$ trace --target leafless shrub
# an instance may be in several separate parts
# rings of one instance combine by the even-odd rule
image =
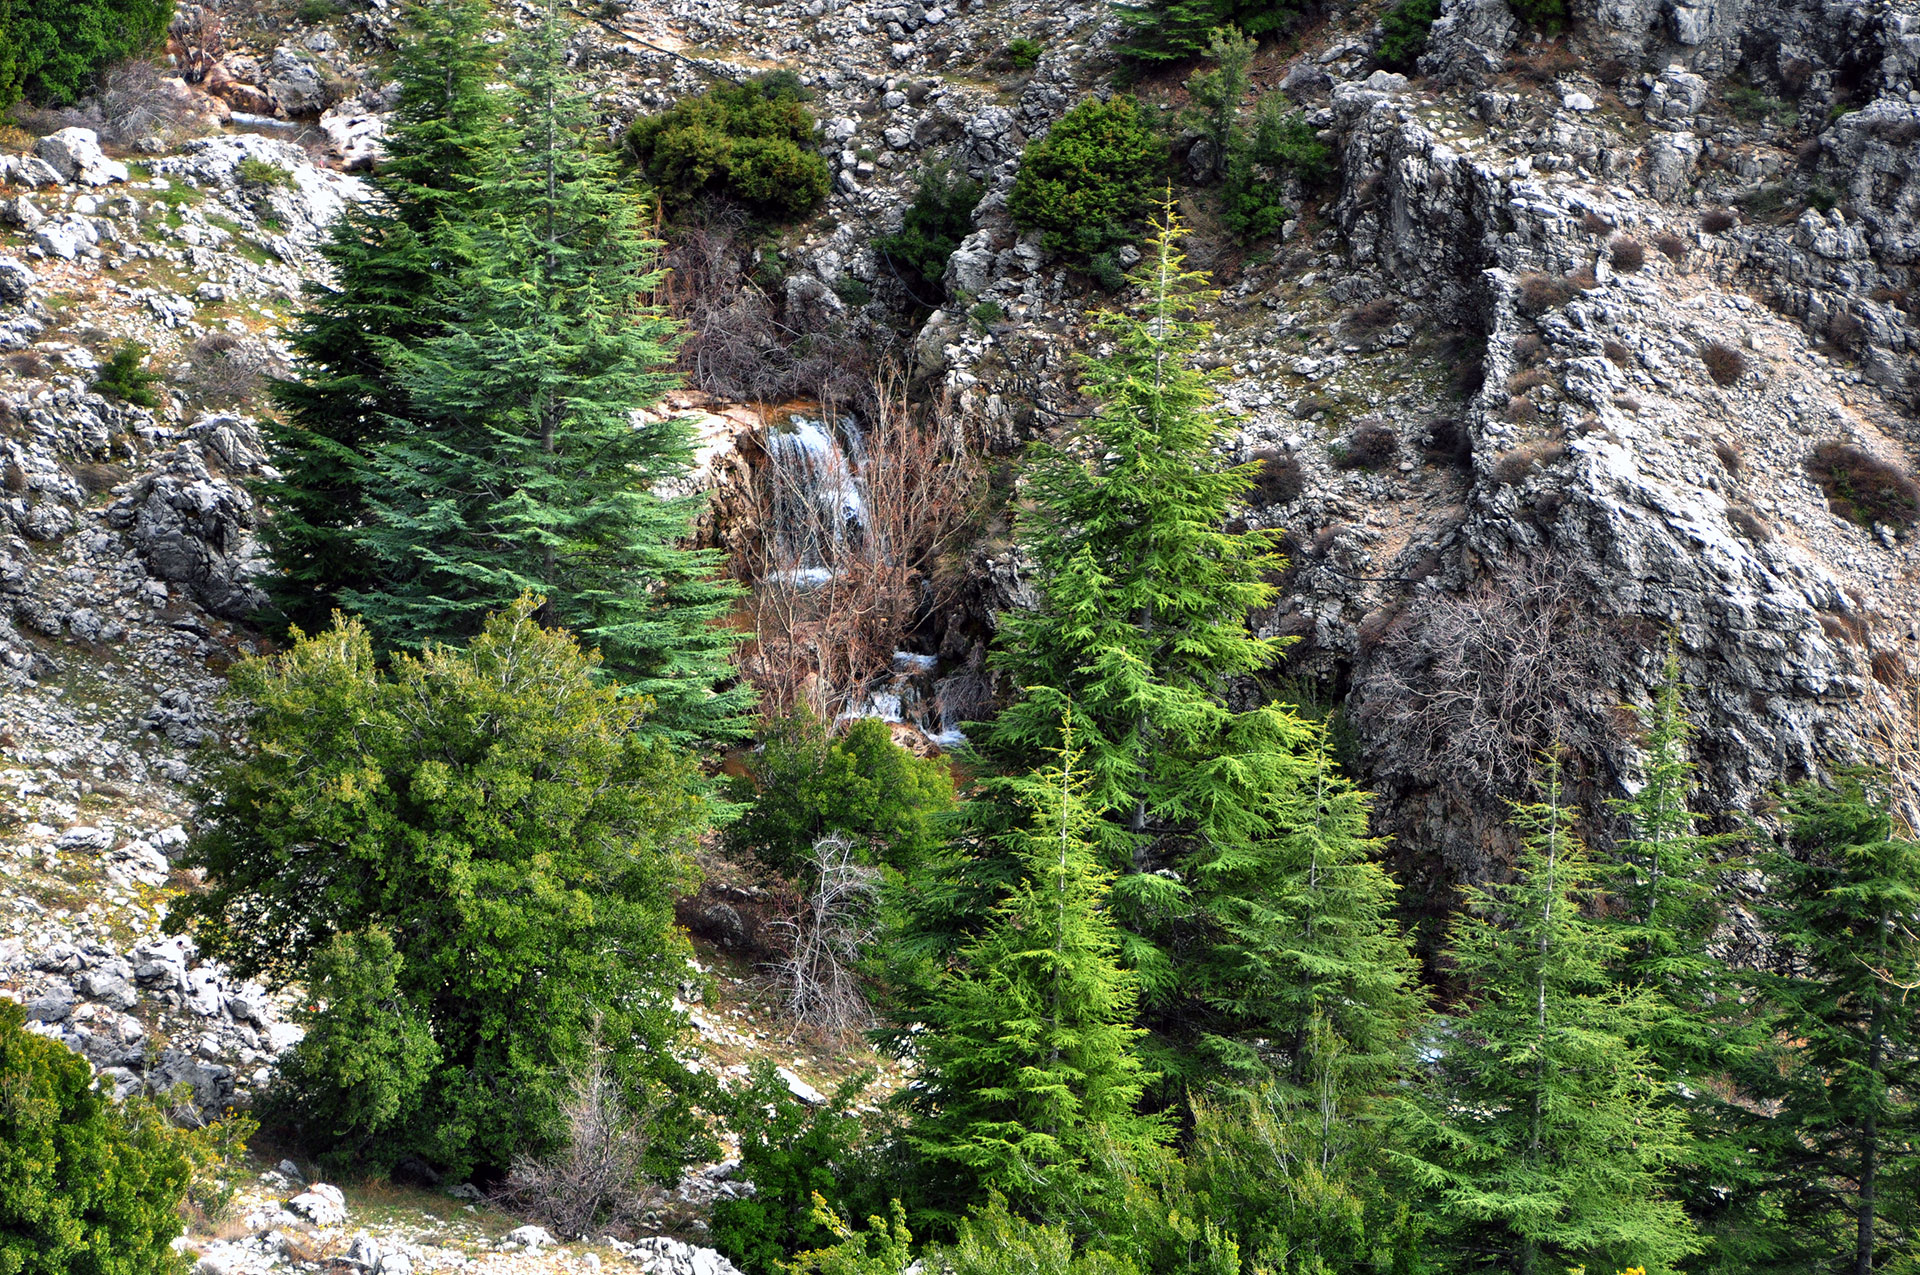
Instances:
[[[1610,260],[1613,267],[1623,272],[1636,272],[1644,266],[1646,259],[1646,249],[1639,241],[1630,238],[1616,237],[1610,244]]]
[[[179,6],[169,28],[169,50],[173,55],[185,82],[197,84],[203,82],[212,68],[220,62],[224,45],[223,25],[220,16],[205,6],[193,3]]]
[[[1273,448],[1265,448],[1252,454],[1250,461],[1260,465],[1252,494],[1254,499],[1260,504],[1281,504],[1290,502],[1298,497],[1304,488],[1304,475],[1300,462],[1292,454]]]
[[[1386,635],[1357,688],[1356,724],[1385,770],[1418,786],[1495,797],[1516,793],[1529,781],[1540,756],[1560,748],[1577,758],[1597,758],[1614,741],[1619,730],[1608,710],[1616,698],[1612,685],[1627,656],[1619,625],[1591,610],[1593,592],[1542,555],[1485,578],[1464,593],[1436,598]]]
[[[102,72],[96,92],[73,107],[27,112],[23,118],[30,129],[43,132],[74,126],[92,129],[108,144],[125,144],[153,136],[181,137],[205,130],[209,120],[190,97],[166,83],[160,68],[150,60],[135,58],[113,64]]]
[[[1920,484],[1900,468],[1850,444],[1830,440],[1815,446],[1806,463],[1807,470],[1823,491],[1834,514],[1865,527],[1877,523],[1910,527],[1920,522]]]
[[[560,1114],[565,1130],[565,1143],[547,1158],[517,1157],[495,1199],[504,1209],[540,1220],[566,1239],[579,1238],[597,1229],[623,1229],[637,1224],[660,1197],[642,1178],[642,1163],[648,1146],[646,1110],[635,1111],[617,1078],[612,1074],[602,1051],[595,1047],[589,1063],[576,1075],[570,1092],[562,1102]]]
[[[1737,223],[1737,216],[1732,211],[1724,209],[1712,209],[1703,214],[1700,221],[1701,229],[1707,233],[1714,234],[1722,233],[1734,227]]]
[[[1575,296],[1578,290],[1569,280],[1540,273],[1534,273],[1522,277],[1518,286],[1518,306],[1522,313],[1534,316],[1564,304]]]
[[[776,980],[789,1014],[837,1039],[869,1026],[871,1012],[855,969],[862,949],[876,933],[870,916],[879,885],[879,871],[856,860],[850,840],[833,835],[815,843],[803,875],[808,887],[799,914],[773,923],[788,954],[774,965]]]
[[[1515,338],[1512,349],[1514,358],[1524,364],[1530,364],[1541,356],[1545,349],[1545,343],[1539,335],[1529,332]]]
[[[1509,394],[1524,394],[1535,388],[1547,384],[1549,379],[1545,372],[1537,368],[1528,368],[1509,378],[1507,387]]]
[[[1624,367],[1630,366],[1632,359],[1631,351],[1624,343],[1613,339],[1607,339],[1603,345],[1603,353],[1607,359],[1619,366]]]
[[[1899,824],[1898,834],[1909,838],[1920,834],[1920,680],[1909,671],[1906,660],[1891,650],[1876,652],[1871,662],[1874,678],[1865,691],[1864,731],[1871,756],[1885,777],[1889,805]]]
[[[254,402],[268,380],[284,374],[287,369],[261,342],[229,333],[215,333],[196,340],[188,349],[186,364],[175,376],[175,383],[188,397],[210,406],[242,407]]]
[[[1722,387],[1734,385],[1746,371],[1746,359],[1735,347],[1719,342],[1708,342],[1700,349],[1700,356],[1713,380]]]
[[[69,466],[69,470],[82,487],[90,495],[99,495],[130,479],[131,471],[120,465],[108,463],[78,462]]]
[[[1593,268],[1589,266],[1583,266],[1570,273],[1564,282],[1576,292],[1583,292],[1593,290],[1599,286],[1597,276]]]
[[[1678,236],[1670,233],[1663,233],[1653,238],[1654,246],[1671,260],[1678,262],[1684,260],[1688,250],[1686,242]]]
[[[1870,659],[1870,670],[1875,680],[1885,685],[1898,687],[1906,683],[1910,676],[1905,658],[1899,652],[1882,647],[1872,652]]]
[[[1740,506],[1730,506],[1726,515],[1730,524],[1745,538],[1757,544],[1764,544],[1772,539],[1772,529],[1752,511]]]
[[[1532,399],[1524,395],[1514,395],[1509,397],[1505,409],[1505,415],[1508,420],[1516,424],[1523,424],[1531,422],[1537,414],[1538,410]]]
[[[1742,471],[1744,463],[1742,450],[1736,441],[1725,438],[1717,438],[1713,444],[1713,450],[1718,460],[1729,473],[1737,475]]]
[[[1615,228],[1614,223],[1609,219],[1596,211],[1588,210],[1584,214],[1581,221],[1581,228],[1586,232],[1595,236],[1610,234]]]
[[[1783,87],[1792,95],[1798,95],[1804,91],[1810,82],[1814,69],[1812,63],[1802,58],[1794,57],[1786,60],[1779,65],[1778,72]]]
[[[873,680],[886,672],[905,632],[922,610],[941,606],[959,584],[946,559],[962,534],[979,471],[976,459],[960,444],[944,401],[916,414],[898,376],[875,379],[856,446],[834,447],[828,456],[789,446],[770,446],[754,477],[761,534],[746,556],[753,638],[742,654],[742,670],[758,689],[767,714],[782,717],[804,704],[829,721],[848,708]]]
[[[1516,447],[1500,456],[1493,467],[1493,479],[1501,485],[1515,485],[1523,481],[1537,465],[1543,468],[1553,465],[1566,456],[1566,443],[1550,439],[1537,439]]]
[[[1426,423],[1422,441],[1422,452],[1428,459],[1465,468],[1470,465],[1472,450],[1471,432],[1456,418],[1443,418]]]
[[[1866,326],[1856,315],[1846,310],[1837,310],[1831,315],[1826,326],[1826,339],[1833,347],[1849,354],[1858,354],[1867,344]]]
[[[797,397],[814,397],[827,404],[843,403],[860,395],[872,370],[865,344],[853,339],[831,318],[832,307],[824,301],[805,314],[788,314],[779,279],[762,266],[754,270],[746,214],[725,204],[713,206],[675,226],[663,263],[669,268],[657,300],[685,324],[689,337],[680,347],[679,365],[692,385],[718,397],[747,402],[776,402]]]
[[[1398,303],[1387,297],[1380,297],[1369,301],[1355,308],[1344,317],[1343,323],[1348,330],[1357,333],[1365,333],[1379,330],[1392,324],[1398,313]]]
[[[1357,423],[1345,441],[1345,447],[1337,454],[1336,463],[1342,468],[1361,468],[1377,470],[1392,462],[1398,454],[1397,433],[1383,420],[1368,418]]]

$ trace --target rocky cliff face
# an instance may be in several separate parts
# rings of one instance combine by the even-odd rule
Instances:
[[[1262,52],[1254,80],[1302,106],[1340,161],[1329,187],[1287,191],[1297,213],[1277,243],[1247,251],[1215,231],[1207,188],[1187,192],[1196,256],[1222,287],[1208,356],[1240,421],[1233,460],[1260,459],[1266,475],[1248,522],[1288,529],[1293,562],[1263,629],[1298,638],[1281,676],[1349,709],[1357,758],[1411,881],[1430,897],[1499,869],[1498,812],[1543,749],[1570,746],[1590,806],[1632,790],[1638,762],[1627,705],[1644,701],[1672,642],[1701,728],[1698,752],[1712,809],[1751,809],[1777,780],[1911,748],[1920,548],[1900,505],[1861,499],[1861,484],[1915,469],[1920,240],[1920,21],[1905,5],[1837,0],[1578,0],[1572,32],[1552,42],[1522,28],[1502,0],[1448,0],[1415,78],[1380,70],[1373,5],[1333,6],[1287,51]],[[210,1094],[253,1085],[288,1035],[278,1008],[156,935],[201,739],[221,731],[220,671],[260,645],[244,624],[263,565],[248,480],[265,473],[257,381],[285,364],[280,336],[329,220],[360,197],[393,96],[381,70],[394,7],[376,2],[314,28],[257,29],[231,14],[221,57],[184,29],[172,128],[121,137],[109,154],[72,127],[0,160],[0,724],[6,878],[0,893],[0,981],[125,1087],[163,1087],[197,1067]],[[720,77],[788,66],[810,87],[835,185],[824,214],[781,238],[757,284],[785,323],[914,361],[922,392],[948,394],[976,439],[1003,452],[1073,412],[1083,307],[1110,303],[1009,224],[1004,206],[1022,148],[1086,92],[1107,92],[1112,12],[1099,3],[646,0],[604,6],[575,46],[612,128]],[[927,314],[870,247],[897,224],[924,163],[949,158],[988,187],[946,279],[954,301]],[[1016,561],[982,548],[974,593],[933,642],[951,666],[966,666],[996,611],[1026,598]],[[156,409],[127,406],[89,388],[109,349],[133,338],[171,378]],[[710,473],[738,472],[728,447],[746,416],[716,410]],[[1166,76],[1137,90],[1172,120],[1182,91]],[[1031,72],[1001,58],[1016,35],[1046,46]]]

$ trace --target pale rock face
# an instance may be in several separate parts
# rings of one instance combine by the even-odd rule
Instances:
[[[343,1193],[337,1187],[323,1183],[316,1183],[287,1201],[287,1209],[318,1226],[335,1226],[344,1223],[348,1216]]]
[[[92,129],[69,127],[40,138],[36,144],[36,155],[54,169],[63,183],[90,186],[103,186],[113,182],[126,182],[129,172],[123,163],[108,158],[100,148],[97,134]]]

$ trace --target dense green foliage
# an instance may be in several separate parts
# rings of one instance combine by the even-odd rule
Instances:
[[[923,172],[915,198],[903,215],[900,231],[875,238],[874,248],[929,304],[944,296],[943,277],[948,259],[972,228],[972,215],[984,193],[984,185],[945,165],[933,165]]]
[[[433,309],[425,304],[455,251],[449,226],[478,200],[484,172],[499,144],[499,120],[508,105],[494,88],[500,51],[484,38],[492,13],[483,0],[461,0],[447,5],[414,4],[405,11],[412,36],[399,47],[395,69],[402,91],[385,139],[387,157],[368,179],[383,198],[353,204],[335,223],[322,252],[332,271],[333,283],[310,283],[289,340],[299,361],[299,375],[272,384],[282,417],[267,420],[282,478],[264,489],[276,511],[264,529],[280,573],[269,585],[282,619],[310,630],[323,626],[345,595],[374,586],[380,573],[353,538],[367,516],[368,450],[395,422],[411,419],[406,391],[391,365],[392,352],[410,348],[435,330]]]
[[[1143,0],[1119,5],[1124,30],[1118,50],[1126,56],[1148,62],[1180,61],[1204,53],[1217,30],[1232,26],[1256,38],[1282,33],[1290,28],[1308,7],[1299,0]]]
[[[568,635],[539,628],[525,599],[490,621],[465,652],[435,645],[382,673],[364,628],[350,621],[234,671],[234,687],[245,700],[248,752],[218,770],[190,860],[208,871],[210,888],[177,906],[168,923],[192,928],[206,950],[276,984],[311,977],[329,996],[287,1069],[283,1110],[303,1113],[301,1135],[318,1150],[379,1167],[411,1154],[461,1173],[548,1145],[558,1097],[597,1029],[619,1078],[630,1086],[685,1079],[667,1048],[679,1021],[670,1004],[685,946],[672,921],[672,898],[689,880],[688,853],[704,822],[691,764],[637,730],[647,705],[596,682],[593,661]],[[685,1149],[685,1131],[656,1116],[654,1151],[668,1159]]]
[[[741,1176],[754,1184],[754,1194],[716,1202],[710,1229],[714,1246],[749,1275],[778,1275],[781,1262],[801,1249],[828,1245],[833,1235],[818,1218],[818,1199],[839,1210],[862,1202],[848,1199],[862,1183],[855,1149],[862,1140],[861,1120],[849,1111],[850,1103],[872,1074],[858,1074],[823,1105],[812,1108],[794,1097],[771,1063],[761,1061],[747,1083],[725,1096],[727,1121],[740,1143]]]
[[[1511,884],[1467,889],[1468,905],[1450,928],[1450,958],[1468,988],[1468,1003],[1434,1035],[1435,1072],[1411,1115],[1406,1168],[1462,1254],[1486,1254],[1492,1269],[1539,1275],[1577,1265],[1667,1271],[1701,1246],[1669,1192],[1673,1168],[1689,1151],[1682,1115],[1660,1100],[1658,1078],[1645,1048],[1635,1043],[1651,1010],[1645,994],[1620,989],[1609,975],[1619,945],[1590,914],[1596,873],[1576,835],[1553,768],[1541,802],[1516,807],[1513,820],[1523,836]]]
[[[27,1032],[21,1006],[0,998],[0,1275],[168,1275],[186,1270],[186,1263],[168,1244],[182,1230],[178,1210],[186,1196],[192,1167],[181,1140],[151,1103],[136,1100],[119,1106],[94,1085],[89,1063],[62,1044]]]
[[[1761,915],[1779,958],[1758,985],[1772,1013],[1769,1033],[1782,1052],[1755,1075],[1756,1094],[1773,1112],[1761,1131],[1777,1201],[1778,1233],[1769,1269],[1796,1272],[1850,1272],[1861,1275],[1910,1263],[1920,1251],[1920,1017],[1913,1000],[1920,978],[1920,843],[1898,835],[1869,777],[1850,774],[1831,787],[1801,786],[1788,796],[1789,841],[1768,863],[1772,886]]]
[[[905,1136],[960,1191],[958,1203],[978,1198],[982,1188],[1005,1193],[1039,1214],[1060,1214],[1078,1196],[1096,1188],[1102,1160],[1110,1156],[1133,1157],[1156,1146],[1163,1135],[1157,1123],[1136,1113],[1145,1079],[1133,1044],[1144,1032],[1132,1026],[1138,979],[1118,966],[1119,936],[1104,903],[1114,875],[1096,860],[1092,840],[1097,816],[1086,801],[1089,786],[1069,727],[1053,764],[1005,786],[1007,794],[1026,808],[1028,819],[1002,836],[1002,852],[1020,876],[980,937],[963,949],[935,986],[920,1050],[922,1084],[914,1092],[916,1115]]]
[[[797,78],[786,72],[736,84],[720,84],[701,96],[682,99],[663,112],[636,120],[626,134],[626,148],[670,203],[681,206],[703,195],[721,195],[778,220],[791,220],[815,209],[827,197],[831,177],[825,160],[814,148],[814,117],[804,104]]]
[[[1213,32],[1205,52],[1215,65],[1192,76],[1187,83],[1196,119],[1222,182],[1222,219],[1228,228],[1245,240],[1277,234],[1293,213],[1281,198],[1281,177],[1291,174],[1310,184],[1323,180],[1331,170],[1331,153],[1299,110],[1292,110],[1284,97],[1272,92],[1259,99],[1251,129],[1240,121],[1240,107],[1248,92],[1255,42],[1231,27]]]
[[[1047,134],[1027,144],[1007,204],[1010,217],[1019,229],[1040,231],[1047,250],[1066,254],[1082,264],[1093,264],[1133,238],[1136,225],[1148,214],[1162,181],[1165,165],[1165,146],[1140,114],[1135,98],[1116,94],[1105,102],[1092,97],[1078,104],[1055,122]]]
[[[105,363],[100,365],[92,384],[95,391],[133,405],[150,408],[158,407],[160,400],[151,387],[164,378],[146,370],[144,364],[148,349],[140,343],[130,341],[118,345]]]
[[[733,795],[751,808],[726,830],[728,847],[787,875],[797,874],[816,842],[836,833],[851,839],[864,862],[884,864],[901,871],[914,871],[939,845],[938,818],[953,805],[953,787],[945,757],[917,758],[894,742],[886,722],[863,718],[830,739],[823,723],[803,714],[775,724],[765,733],[760,750],[744,759],[746,774]]]
[[[1439,0],[1400,0],[1381,16],[1383,35],[1375,56],[1382,66],[1393,71],[1411,72],[1419,57],[1425,50],[1430,29],[1441,13]]]
[[[1510,0],[1510,6],[1515,16],[1525,23],[1550,35],[1557,32],[1567,25],[1570,15],[1566,0]]]
[[[173,13],[173,0],[0,0],[0,110],[23,98],[44,106],[65,106],[88,91],[98,73],[114,61],[154,51],[162,44]]]
[[[750,691],[732,679],[728,657],[739,635],[721,623],[736,592],[718,579],[716,555],[683,547],[700,499],[660,497],[654,489],[692,466],[689,426],[671,418],[636,426],[634,415],[670,387],[674,325],[649,307],[656,283],[655,252],[607,157],[590,144],[586,104],[564,68],[565,26],[555,17],[512,46],[509,86],[495,94],[478,15],[461,8],[431,28],[402,72],[422,82],[390,220],[345,231],[334,249],[348,272],[307,323],[301,352],[319,363],[286,398],[296,423],[280,435],[288,476],[278,489],[295,513],[278,546],[295,615],[335,599],[359,613],[383,645],[409,650],[474,635],[485,616],[528,591],[546,599],[543,621],[568,625],[600,649],[607,673],[656,702],[645,727],[685,741],[741,734]],[[438,157],[442,170],[416,172]]]

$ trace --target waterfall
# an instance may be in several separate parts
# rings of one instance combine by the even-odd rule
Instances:
[[[767,434],[765,442],[772,481],[773,540],[781,579],[800,587],[817,587],[830,581],[839,554],[867,531],[867,509],[857,466],[831,430],[818,420],[794,415],[787,430]],[[845,427],[853,451],[859,451],[858,428],[850,423]]]

